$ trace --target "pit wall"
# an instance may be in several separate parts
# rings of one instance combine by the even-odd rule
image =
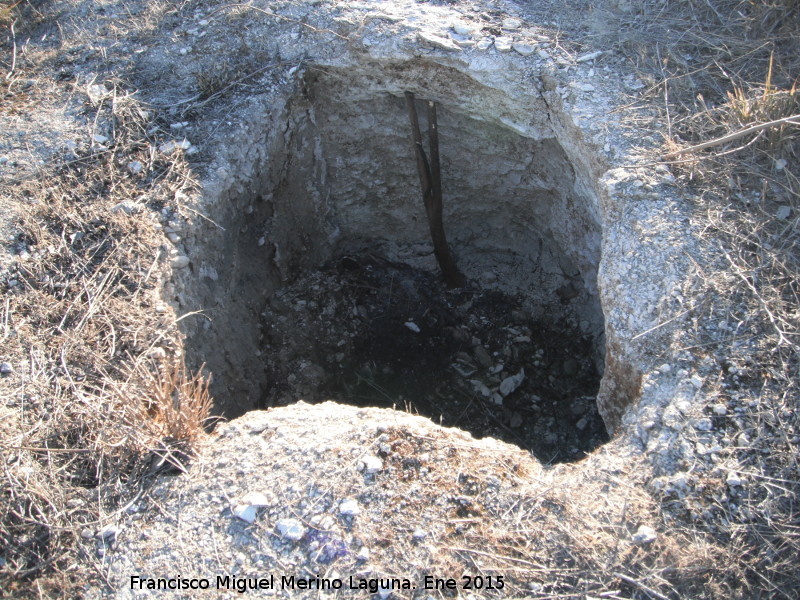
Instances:
[[[343,247],[376,248],[391,258],[434,268],[410,141],[410,128],[403,98],[404,91],[438,102],[446,229],[462,270],[468,277],[524,296],[533,314],[546,319],[569,318],[597,339],[598,365],[606,365],[597,404],[611,433],[616,430],[627,407],[639,397],[641,374],[646,367],[641,348],[630,342],[633,332],[652,326],[635,300],[641,277],[652,287],[660,282],[644,265],[617,266],[633,232],[611,221],[624,216],[619,193],[602,178],[609,164],[566,109],[550,75],[511,78],[494,64],[468,65],[441,57],[382,60],[349,57],[331,64],[310,64],[283,87],[254,99],[235,117],[242,125],[219,143],[218,157],[199,204],[207,216],[186,240],[191,272],[177,274],[178,303],[203,310],[206,318],[186,321],[187,351],[196,363],[206,362],[211,372],[226,375],[213,389],[219,411],[232,417],[257,407],[264,387],[258,314],[273,292],[302,271],[318,267]],[[565,304],[557,294],[567,286],[577,294]]]

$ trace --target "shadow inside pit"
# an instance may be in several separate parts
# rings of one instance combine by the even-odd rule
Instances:
[[[477,437],[491,436],[530,450],[542,463],[576,461],[609,439],[594,400],[601,380],[592,357],[593,340],[568,322],[548,322],[545,314],[536,318],[522,307],[521,299],[471,283],[462,289],[447,290],[435,274],[373,255],[347,255],[319,271],[307,274],[273,296],[262,314],[262,346],[269,392],[262,398],[261,406],[285,405],[301,398],[313,402],[331,399],[360,406],[392,407],[431,418],[434,422],[468,431]]]

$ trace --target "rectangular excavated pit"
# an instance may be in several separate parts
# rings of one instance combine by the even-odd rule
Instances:
[[[226,190],[211,204],[220,208],[214,220],[225,229],[210,228],[197,240],[192,267],[198,274],[196,288],[185,290],[210,318],[187,328],[189,359],[207,363],[214,375],[213,389],[219,411],[230,417],[254,408],[306,398],[396,405],[481,434],[489,433],[532,448],[545,460],[573,459],[605,438],[593,398],[604,367],[603,317],[596,288],[601,236],[591,185],[569,159],[555,133],[547,127],[547,108],[543,104],[526,116],[513,113],[514,101],[456,71],[421,62],[342,69],[310,67],[293,92],[257,126],[267,128],[265,147],[241,148],[252,175],[244,185]],[[460,268],[470,282],[464,289],[447,292],[439,283],[419,188],[403,92],[438,102],[446,231]],[[463,415],[484,415],[470,426]],[[547,440],[539,449],[531,439]]]

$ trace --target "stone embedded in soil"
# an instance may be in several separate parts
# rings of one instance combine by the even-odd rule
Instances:
[[[299,520],[292,518],[283,518],[278,521],[275,527],[283,538],[292,541],[299,541],[305,534],[306,530]]]
[[[366,456],[363,460],[364,470],[366,473],[371,474],[378,472],[383,469],[383,461],[379,458],[375,456]]]
[[[492,391],[480,380],[473,379],[469,381],[473,388],[476,393],[483,397],[489,399],[492,395]]]
[[[239,504],[233,508],[232,512],[235,517],[248,523],[252,523],[255,521],[257,514],[257,508],[251,505],[247,504]]]
[[[341,515],[348,516],[355,516],[361,513],[361,509],[357,501],[352,499],[346,499],[340,503],[339,507],[339,511]]]
[[[408,321],[404,323],[404,326],[410,330],[415,333],[419,333],[422,331],[421,330],[417,324],[412,321]]]
[[[731,487],[736,487],[744,485],[745,481],[741,476],[734,472],[729,472],[727,476],[726,481],[727,485]]]
[[[479,29],[478,25],[462,21],[457,21],[452,24],[452,28],[457,34],[462,35],[469,35]]]
[[[495,47],[498,51],[503,53],[511,51],[513,42],[512,38],[508,37],[496,37],[494,41]]]
[[[504,397],[508,396],[516,390],[521,385],[525,378],[525,372],[523,367],[516,375],[505,378],[500,384],[499,392]]]
[[[523,56],[529,56],[535,52],[537,48],[535,45],[531,44],[517,42],[512,45],[514,50],[518,53]]]
[[[266,495],[260,492],[250,492],[242,498],[242,504],[248,504],[257,507],[262,507],[270,505],[270,501]]]
[[[420,528],[416,528],[412,534],[413,539],[418,541],[423,540],[428,536],[428,532]]]
[[[596,51],[581,56],[576,59],[576,63],[583,63],[592,61],[598,58],[604,54],[604,51]]]
[[[636,533],[632,536],[632,540],[634,544],[640,545],[644,545],[649,544],[653,542],[657,539],[657,535],[656,531],[652,528],[645,525],[641,525],[638,529]]]
[[[711,419],[706,417],[696,419],[693,423],[694,428],[698,430],[698,431],[702,431],[707,432],[713,430],[713,425]]]
[[[171,262],[172,267],[176,269],[181,269],[186,267],[189,265],[190,259],[184,255],[180,255],[173,258]]]
[[[418,35],[419,39],[423,44],[433,48],[443,49],[449,51],[459,51],[462,49],[450,39],[425,32],[419,32]]]

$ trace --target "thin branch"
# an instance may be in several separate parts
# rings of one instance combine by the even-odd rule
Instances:
[[[14,28],[17,21],[15,20],[10,24],[10,29],[12,37],[12,62],[10,70],[5,77],[6,81],[10,80],[15,70],[17,53],[16,37]]]
[[[653,598],[660,600],[669,600],[668,597],[656,591],[637,580],[620,573],[614,573],[613,575],[623,581],[640,589]]]
[[[662,156],[663,161],[672,158],[682,155],[695,152],[732,141],[749,134],[758,132],[766,129],[785,124],[800,125],[800,114],[795,115],[772,121],[751,126],[729,134],[683,149],[670,152]]]

